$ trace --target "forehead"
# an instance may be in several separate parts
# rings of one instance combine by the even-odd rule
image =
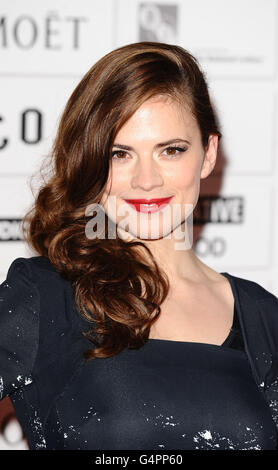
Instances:
[[[187,132],[191,133],[198,132],[198,124],[192,112],[188,103],[180,103],[170,97],[156,96],[145,101],[124,124],[117,133],[117,138],[124,137],[130,137],[134,139],[148,136],[155,138],[156,135],[160,135],[162,134],[169,138],[173,137],[172,133],[176,134],[178,132]]]

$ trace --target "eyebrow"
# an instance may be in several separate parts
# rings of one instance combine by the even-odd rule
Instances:
[[[189,146],[190,144],[190,142],[184,139],[179,138],[175,138],[165,142],[157,143],[154,147],[154,149],[157,149],[165,146],[171,144],[178,142],[183,142],[188,144]],[[132,151],[134,150],[133,147],[131,147],[127,145],[119,144],[115,143],[114,145],[113,143],[113,147],[117,147],[121,149],[126,150]]]

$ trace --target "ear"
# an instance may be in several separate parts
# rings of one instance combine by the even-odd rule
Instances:
[[[215,165],[217,156],[218,142],[218,136],[216,135],[210,135],[209,137],[207,146],[205,148],[205,152],[201,170],[200,178],[202,179],[207,177],[212,171]]]

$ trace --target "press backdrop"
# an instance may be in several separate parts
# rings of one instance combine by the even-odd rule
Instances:
[[[30,177],[40,166],[43,156],[49,153],[61,113],[69,96],[86,71],[102,56],[121,45],[144,40],[173,43],[183,46],[197,57],[206,74],[214,104],[222,127],[223,137],[216,167],[206,180],[201,180],[201,194],[194,218],[195,243],[194,250],[201,260],[219,272],[223,271],[258,282],[278,296],[278,230],[277,209],[278,205],[277,94],[278,13],[277,0],[193,0],[149,2],[134,0],[1,0],[0,9],[0,282],[4,281],[9,265],[18,256],[28,257],[35,255],[22,241],[19,225],[22,217],[33,201],[30,185]],[[27,449],[28,446],[9,400],[5,398],[0,405],[0,449]]]

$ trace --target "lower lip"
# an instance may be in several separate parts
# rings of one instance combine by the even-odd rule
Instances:
[[[137,212],[150,213],[157,212],[161,210],[168,205],[172,197],[159,202],[158,202],[151,204],[136,203],[132,203],[128,201],[125,201],[129,204],[134,208],[135,208]]]

